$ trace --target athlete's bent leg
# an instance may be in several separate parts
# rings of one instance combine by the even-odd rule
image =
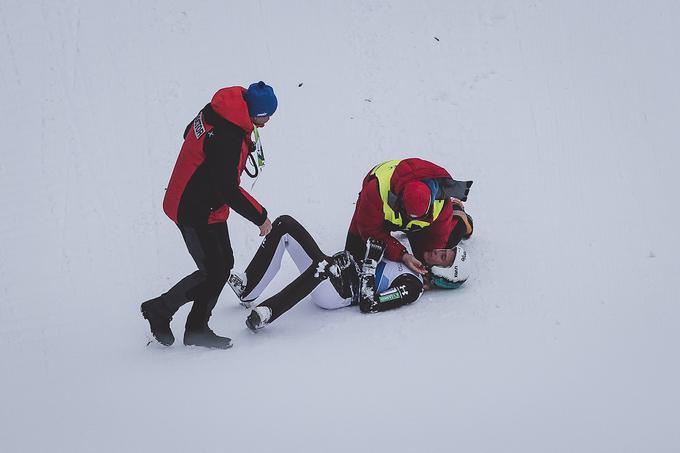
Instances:
[[[325,257],[314,240],[305,228],[291,216],[284,215],[279,217],[273,222],[271,231],[265,238],[245,271],[246,277],[245,288],[239,296],[242,301],[252,301],[259,297],[280,269],[283,253],[287,248],[301,273],[315,260],[321,261]]]

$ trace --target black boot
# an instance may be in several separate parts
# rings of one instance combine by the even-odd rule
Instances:
[[[207,326],[218,297],[217,295],[208,299],[196,298],[189,314],[185,325],[184,344],[188,346],[200,346],[210,348],[227,349],[232,346],[230,338],[218,336]],[[222,284],[226,283],[226,279]]]
[[[170,322],[174,313],[166,306],[162,298],[158,297],[147,301],[141,304],[141,312],[144,318],[149,322],[151,333],[158,342],[166,346],[172,345],[175,339],[170,327]]]
[[[233,346],[230,338],[217,335],[207,326],[200,329],[189,329],[185,330],[184,339],[184,344],[187,346],[200,346],[210,348],[227,349]]]
[[[359,271],[358,267],[351,254],[346,251],[340,251],[331,257],[331,262],[327,269],[329,279],[340,296],[344,298],[352,297],[352,285],[358,275]],[[334,264],[337,269],[332,269]]]

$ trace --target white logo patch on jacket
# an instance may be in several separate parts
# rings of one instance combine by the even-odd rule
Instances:
[[[205,132],[205,128],[202,120],[202,116],[200,113],[195,119],[193,123],[193,127],[196,138],[196,139],[200,139],[200,138]]]

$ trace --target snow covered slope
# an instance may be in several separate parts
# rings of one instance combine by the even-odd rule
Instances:
[[[0,5],[0,135],[0,202],[2,206],[0,272],[0,449],[9,452],[235,451],[246,452],[369,451],[668,452],[680,450],[678,420],[680,369],[677,289],[680,219],[676,205],[680,114],[680,4],[672,1],[378,1],[136,2],[1,0]],[[262,79],[275,86],[280,109],[262,133],[268,164],[253,192],[273,215],[290,213],[306,225],[328,253],[341,248],[363,174],[376,162],[417,155],[445,166],[457,177],[476,180],[467,206],[478,228],[467,246],[476,266],[473,278],[458,291],[428,294],[413,306],[370,317],[351,309],[327,313],[305,302],[256,336],[244,328],[244,312],[228,290],[222,295],[211,325],[235,340],[229,352],[145,346],[146,325],[138,311],[140,302],[160,293],[194,269],[178,232],[162,212],[161,201],[187,123],[218,88]],[[245,265],[259,242],[256,228],[234,215],[229,221],[238,268]],[[174,332],[180,337],[187,308],[175,317]],[[294,274],[291,264],[276,283],[278,289]]]

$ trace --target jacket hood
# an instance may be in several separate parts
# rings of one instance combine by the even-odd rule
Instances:
[[[417,158],[408,158],[402,160],[398,165],[391,180],[392,190],[395,194],[400,194],[406,184],[414,180],[423,180],[433,178],[451,178],[450,173],[442,167],[425,160]]]
[[[216,92],[211,101],[211,105],[214,110],[219,116],[243,129],[248,134],[252,133],[254,127],[250,117],[247,105],[243,95],[246,90],[242,87],[236,86],[221,89]]]

